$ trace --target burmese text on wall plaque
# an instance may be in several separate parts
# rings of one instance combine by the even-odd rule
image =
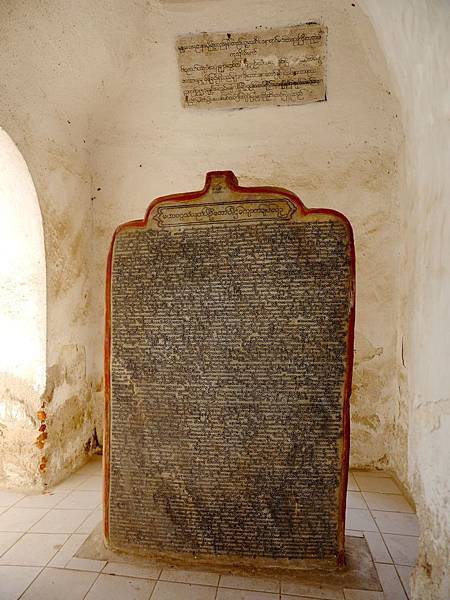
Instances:
[[[176,46],[178,59],[183,105],[187,107],[210,108],[239,108],[269,105],[283,105],[302,104],[326,99],[325,71],[326,49],[326,28],[317,22],[289,27],[273,29],[260,29],[247,33],[202,33],[178,37]]]

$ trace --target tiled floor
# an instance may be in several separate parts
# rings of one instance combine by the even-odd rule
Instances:
[[[366,538],[376,566],[384,592],[345,589],[343,593],[326,587],[326,582],[319,588],[312,588],[299,583],[171,569],[162,569],[154,565],[142,566],[76,558],[74,554],[101,519],[101,461],[94,459],[66,481],[44,495],[24,495],[0,490],[0,600],[150,600],[265,600],[294,600],[303,598],[337,600],[403,600],[409,598],[409,577],[417,558],[419,532],[416,516],[392,478],[380,473],[353,472],[350,477],[348,497],[347,534]]]

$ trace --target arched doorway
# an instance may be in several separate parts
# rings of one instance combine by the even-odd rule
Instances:
[[[45,388],[46,372],[46,279],[45,254],[42,218],[35,188],[29,170],[19,150],[6,132],[0,128],[0,348],[0,483],[11,485],[33,485],[38,475],[39,460],[32,460],[38,450],[35,445],[36,433],[36,412],[39,407],[40,397]]]

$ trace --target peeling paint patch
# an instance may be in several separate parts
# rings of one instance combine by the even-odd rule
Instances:
[[[40,468],[45,474],[44,480],[45,486],[52,485],[63,479],[86,462],[98,445],[96,441],[93,395],[94,382],[86,375],[86,351],[83,345],[66,345],[61,350],[58,361],[48,369],[48,376],[47,387],[43,408],[46,428],[40,435],[41,444],[45,445],[45,461]]]
[[[1,395],[0,408],[0,484],[7,487],[31,489],[42,485],[39,469],[39,450],[36,444],[36,429],[40,426],[34,406],[38,406],[40,401],[38,392],[28,382],[10,374],[0,373],[0,391]]]

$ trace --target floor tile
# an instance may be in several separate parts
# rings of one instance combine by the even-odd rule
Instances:
[[[377,510],[401,512],[412,513],[414,512],[412,508],[403,496],[396,494],[392,494],[372,492],[363,492],[362,494],[370,510]]]
[[[354,477],[352,473],[349,473],[348,479],[348,483],[347,490],[350,491],[359,491],[359,488]]]
[[[294,595],[296,596],[291,595],[281,594],[280,598],[282,599],[280,600],[316,600],[317,596],[316,598],[314,598],[310,596],[302,596]]]
[[[12,507],[0,515],[0,531],[8,532],[25,532],[27,531],[48,512],[48,509],[36,508],[20,508]]]
[[[87,473],[92,474],[96,474],[101,476],[102,472],[102,456],[97,456],[99,457],[94,457],[79,469],[76,473],[81,474]]]
[[[243,577],[231,575],[222,575],[220,578],[219,587],[227,588],[231,588],[243,590],[249,590],[278,593],[280,589],[280,585],[279,581],[272,579],[248,577]]]
[[[385,471],[374,469],[376,470],[370,470],[352,469],[351,472],[354,476],[376,477],[381,478],[387,478],[392,479],[392,477],[390,473]]]
[[[107,562],[99,560],[74,557],[66,564],[66,568],[76,570],[97,572],[101,572],[104,567],[106,566]]]
[[[85,600],[147,600],[149,599],[155,584],[155,581],[143,579],[131,578],[106,574],[101,574],[95,582],[87,595]]]
[[[97,573],[74,571],[52,568],[46,568],[39,575],[21,598],[21,600],[82,600],[89,589],[97,577]]]
[[[385,600],[407,600],[407,598],[397,573],[393,565],[375,563],[378,574],[383,590],[385,596]]]
[[[6,490],[0,490],[0,507],[9,507],[13,505],[20,500],[25,497],[24,494],[20,493],[13,492]]]
[[[101,509],[95,509],[82,523],[76,530],[77,533],[90,534],[101,521],[103,517],[103,513]]]
[[[74,474],[69,477],[48,489],[51,491],[74,490],[86,480],[90,475],[82,475]]]
[[[418,559],[419,549],[419,538],[415,537],[395,534],[388,534],[384,533],[383,537],[386,544],[395,564],[405,566],[410,566],[412,567],[416,565]]]
[[[377,531],[377,527],[368,509],[355,509],[349,508],[346,512],[346,528],[353,530],[364,531]]]
[[[396,569],[400,578],[409,600],[411,598],[410,579],[413,569],[413,567],[405,566],[397,566],[396,564]]]
[[[281,592],[284,594],[302,596],[326,600],[344,600],[343,592],[335,588],[324,585],[318,586],[311,586],[297,582],[281,582]]]
[[[371,492],[388,493],[397,494],[401,494],[401,491],[393,479],[385,477],[375,477],[371,475],[360,475],[356,474],[355,478],[361,491]]]
[[[58,504],[57,508],[62,509],[93,509],[98,507],[102,500],[102,495],[101,491],[83,491],[75,490],[70,493]]]
[[[417,518],[415,514],[414,514],[380,511],[372,511],[372,514],[378,527],[382,533],[392,533],[406,535],[419,536],[419,527]]]
[[[178,569],[172,569],[163,569],[159,580],[165,581],[195,584],[217,586],[219,579],[219,574],[207,572],[182,570]]]
[[[37,576],[41,570],[41,567],[21,566],[0,566],[0,598],[3,600],[17,600]]]
[[[347,508],[367,509],[368,508],[361,492],[351,491],[347,491],[347,504],[346,502]]]
[[[0,532],[0,557],[24,534],[19,532]]]
[[[346,529],[345,532],[345,536],[352,537],[364,538],[364,532],[355,530]]]
[[[245,590],[232,589],[226,588],[219,588],[217,592],[216,600],[279,600],[279,594],[275,593],[264,592]]]
[[[102,572],[108,574],[120,575],[128,577],[151,579],[158,579],[161,572],[161,567],[157,566],[142,565],[138,565],[123,563],[108,562]]]
[[[163,581],[158,581],[155,586],[151,599],[152,600],[214,600],[216,596],[216,592],[217,588],[212,586],[193,585],[189,584]],[[85,600],[92,600],[88,598]]]
[[[15,504],[15,508],[45,508],[50,509],[63,500],[62,499],[70,492],[67,490],[57,492],[47,492],[43,494],[28,495]]]
[[[376,532],[365,532],[364,536],[366,539],[373,559],[375,563],[376,562],[392,564],[392,559],[382,537],[380,533]]]
[[[384,600],[384,596],[383,592],[371,591],[366,590],[344,589],[345,600]]]
[[[85,466],[56,488],[55,492],[26,496],[7,491],[0,491],[0,600],[16,600],[26,589],[23,600],[83,600],[134,600],[191,600],[279,600],[279,582],[270,579],[222,575],[218,588],[218,574],[167,568],[162,573],[158,565],[134,565],[77,558],[73,556],[102,517],[101,498],[103,481],[100,460]],[[356,471],[349,474],[346,535],[365,537],[375,562],[385,593],[361,590],[341,590],[328,586],[312,587],[294,582],[282,583],[282,600],[311,599],[346,600],[407,600],[405,590],[409,596],[409,578],[417,558],[419,528],[413,509],[401,495],[401,491],[389,474]],[[68,573],[74,580],[72,586],[69,580],[58,573]],[[154,584],[161,572],[161,580]]]
[[[59,534],[39,534],[27,533],[20,538],[0,559],[0,564],[9,565],[32,566],[45,566],[61,548],[67,539],[69,535]]]
[[[63,568],[72,558],[87,538],[88,536],[85,534],[71,534],[65,543],[48,564],[49,567],[58,567]]]
[[[39,521],[31,528],[30,532],[43,533],[74,533],[92,512],[88,510],[81,510],[69,509],[65,510],[57,509],[52,509]]]
[[[102,469],[95,466],[96,465],[92,466],[88,463],[85,467],[83,467],[74,473],[73,476],[80,478],[80,479],[84,477],[86,479],[92,477],[101,477],[103,476]]]
[[[103,477],[101,476],[92,475],[87,478],[78,488],[77,486],[77,491],[102,491],[103,487]]]

